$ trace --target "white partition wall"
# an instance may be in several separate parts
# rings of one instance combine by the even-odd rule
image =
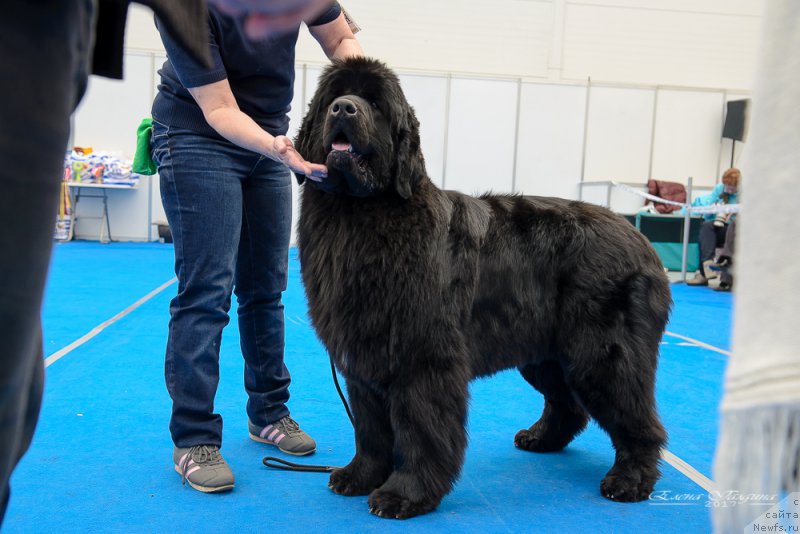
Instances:
[[[321,68],[304,65],[298,65],[296,71],[294,100],[292,102],[292,109],[290,113],[290,123],[288,135],[293,141],[298,133],[302,120],[306,113],[308,105],[313,95],[317,85],[317,81],[321,72]],[[291,235],[291,243],[296,244],[297,221],[300,211],[300,197],[301,189],[297,182],[294,175],[292,175],[291,184],[292,182],[293,217]]]
[[[684,182],[693,175],[696,187],[713,185],[730,163],[730,140],[720,140],[725,100],[747,98],[747,93],[677,88],[615,86],[611,84],[578,84],[449,75],[444,73],[398,72],[404,91],[420,122],[422,146],[430,176],[437,185],[469,193],[506,192],[585,199],[626,212],[637,210],[641,201],[624,193],[612,192],[610,200],[604,188],[579,187],[580,180],[643,183],[650,177]],[[163,52],[127,53],[125,82],[92,78],[88,93],[75,116],[74,143],[133,157],[136,128],[141,118],[148,116],[158,82],[157,72],[166,57]],[[157,178],[143,180],[139,191],[110,192],[112,232],[115,238],[141,240],[157,237],[150,223],[165,220]],[[316,88],[322,66],[298,64],[288,135],[294,138]],[[76,226],[78,237],[95,238],[99,231],[98,222],[84,219]],[[80,208],[83,215],[95,215],[99,202],[88,199]],[[737,142],[736,165],[742,166],[745,145]],[[294,184],[295,222],[298,214],[299,188]]]
[[[130,158],[135,151],[136,141],[136,129],[142,118],[150,116],[153,90],[152,85],[152,59],[149,55],[127,55],[125,59],[125,80],[121,81],[95,77],[90,78],[88,90],[74,117],[73,139],[75,144],[81,146],[91,146],[97,149],[115,150]]]
[[[305,80],[304,84],[305,92],[305,99],[303,102],[302,113],[303,117],[307,111],[307,106],[313,96],[317,86],[319,77],[322,71],[322,68],[317,66],[307,66],[305,70]],[[301,86],[296,84],[295,88],[296,93],[301,90]]]
[[[724,95],[720,92],[700,92],[673,90],[659,90],[658,95],[651,177],[663,180],[685,182],[690,175],[695,185],[712,185],[716,183],[722,125],[722,110]]]
[[[643,84],[706,87],[751,87],[757,44],[758,22],[762,1],[758,0],[647,0],[566,0],[563,45],[563,78],[582,80],[589,76],[596,80]]]
[[[517,82],[509,81],[453,78],[451,83],[446,162],[443,187],[471,194],[491,191],[496,193],[513,192],[514,146],[517,111]]]
[[[421,145],[426,162],[427,171],[433,182],[441,187],[444,174],[445,150],[447,92],[448,84],[447,78],[440,76],[400,75],[401,83],[407,99],[414,109],[420,124]]]
[[[151,54],[128,54],[125,59],[125,81],[91,77],[85,97],[74,115],[72,141],[76,146],[89,146],[98,151],[107,151],[125,158],[132,158],[136,148],[136,131],[141,119],[150,116],[153,91],[153,58]],[[136,190],[112,190],[108,192],[108,200],[112,238],[122,240],[147,240],[150,233],[151,192],[149,178],[143,178]],[[79,238],[97,239],[100,229],[100,221],[86,218],[101,214],[101,200],[86,198],[80,200],[75,234]]]
[[[366,53],[399,68],[442,72],[455,71],[463,73],[518,74],[542,76],[547,74],[549,46],[554,28],[553,13],[553,0],[494,0],[490,3],[480,0],[344,0],[343,5],[364,30],[358,36]],[[301,28],[297,56],[299,61],[319,62],[325,59],[318,44]]]
[[[584,181],[609,180],[635,182],[646,181],[649,171],[655,90],[603,87],[591,87],[590,91],[584,177]]]
[[[586,88],[578,86],[562,86],[524,83],[521,87],[515,190],[525,194],[577,199],[579,195],[578,184],[581,180],[581,166],[585,117]]]

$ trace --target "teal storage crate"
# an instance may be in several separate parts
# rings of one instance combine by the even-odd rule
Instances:
[[[642,213],[624,216],[629,222],[637,227],[649,240],[660,257],[664,267],[672,271],[680,271],[682,254],[684,217],[679,215],[666,215]],[[687,271],[691,272],[698,270],[700,266],[698,241],[700,228],[704,219],[700,217],[691,217],[689,231],[689,242],[687,256]]]

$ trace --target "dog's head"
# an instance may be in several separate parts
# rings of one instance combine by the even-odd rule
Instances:
[[[396,194],[407,200],[412,194],[415,184],[425,176],[425,166],[420,146],[419,125],[413,110],[406,100],[397,77],[386,65],[376,60],[364,58],[352,58],[334,62],[323,73],[296,140],[296,148],[309,162],[326,164],[329,176],[321,182],[308,182],[314,186],[327,192],[360,196]],[[305,177],[298,175],[298,181],[302,183]]]

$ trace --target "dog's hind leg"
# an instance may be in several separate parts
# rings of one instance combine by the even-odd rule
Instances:
[[[566,379],[590,414],[610,436],[616,452],[615,462],[601,483],[601,494],[611,500],[627,502],[641,501],[649,497],[660,474],[658,466],[662,448],[666,441],[666,433],[657,415],[654,393],[656,348],[636,351],[631,344],[621,341],[625,344],[597,343],[592,353],[584,354],[581,362],[571,368],[573,372]]]
[[[545,396],[545,406],[540,419],[528,429],[519,430],[514,439],[514,443],[517,448],[535,452],[553,452],[562,450],[586,427],[589,417],[585,410],[577,403],[571,391],[565,382],[561,366],[558,362],[550,360],[537,364],[530,364],[520,369],[522,377]]]
[[[402,519],[430,512],[436,508],[442,499],[451,489],[461,470],[467,442],[465,426],[468,394],[468,373],[461,362],[436,361],[409,367],[390,387],[391,422],[394,433],[394,448],[395,470],[386,482],[369,496],[370,512],[382,517]]]
[[[337,494],[350,496],[367,495],[386,481],[393,469],[393,436],[389,416],[389,409],[385,397],[357,381],[347,379],[346,384],[355,423],[356,454],[348,465],[331,473],[328,486]]]

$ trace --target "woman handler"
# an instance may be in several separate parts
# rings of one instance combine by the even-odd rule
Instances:
[[[286,453],[302,455],[313,453],[317,445],[288,414],[290,374],[284,364],[284,317],[281,296],[287,285],[288,250],[292,215],[290,170],[318,180],[325,177],[326,167],[306,162],[287,137],[289,106],[293,96],[295,47],[302,21],[330,59],[363,54],[338,4],[329,0],[263,0],[258,15],[245,18],[234,10],[209,5],[208,26],[213,67],[203,66],[178,45],[162,24],[158,25],[168,58],[160,72],[161,82],[153,107],[153,156],[160,176],[162,200],[173,235],[178,291],[170,306],[171,316],[165,363],[166,384],[173,402],[170,430],[174,444],[173,459],[176,471],[194,488],[207,493],[233,489],[234,476],[219,452],[222,439],[222,418],[214,412],[214,399],[219,379],[220,336],[227,323],[232,291],[237,297],[241,349],[245,360],[245,384],[250,438],[276,446]]]

